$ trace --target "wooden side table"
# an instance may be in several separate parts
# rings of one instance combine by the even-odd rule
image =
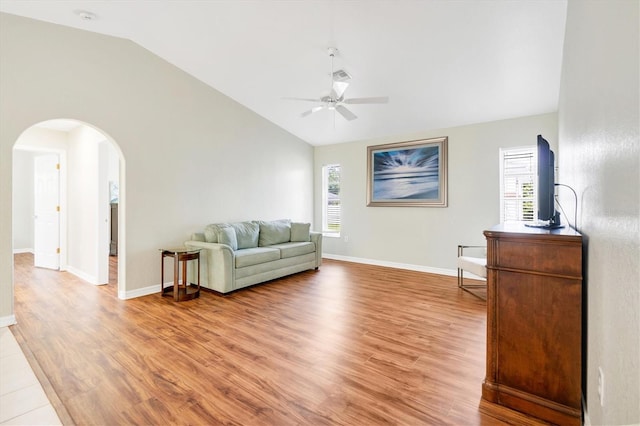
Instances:
[[[175,248],[160,249],[161,253],[161,296],[172,296],[176,302],[194,299],[199,297],[200,293],[200,270],[199,259],[201,249],[196,248],[179,247]],[[174,258],[174,278],[172,286],[164,287],[164,258],[169,257]],[[187,274],[187,261],[196,260],[198,273],[197,280],[197,284],[189,284]],[[182,284],[180,284],[180,262],[182,262]]]

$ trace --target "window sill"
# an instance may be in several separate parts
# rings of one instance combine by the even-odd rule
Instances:
[[[334,238],[340,238],[340,233],[337,233],[323,232],[323,237]]]

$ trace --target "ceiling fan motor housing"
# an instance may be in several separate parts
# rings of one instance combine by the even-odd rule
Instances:
[[[342,69],[334,71],[333,74],[333,80],[339,82],[343,82],[351,80],[351,75],[346,72],[346,71]]]

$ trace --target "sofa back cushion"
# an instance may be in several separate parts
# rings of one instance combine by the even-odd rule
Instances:
[[[295,242],[310,242],[310,223],[305,223],[291,222],[291,234],[290,241]]]
[[[224,223],[216,223],[214,224],[210,224],[205,227],[204,232],[205,241],[209,243],[218,243],[218,229],[229,226],[228,224]]]
[[[218,238],[218,243],[227,245],[231,247],[234,251],[238,249],[238,244],[235,229],[231,226],[226,227],[222,227],[218,228],[217,236]]]
[[[287,219],[271,221],[259,221],[259,246],[266,246],[283,243],[290,241],[291,233],[291,221]]]
[[[258,247],[259,235],[259,227],[258,223],[254,222],[239,222],[237,223],[232,223],[230,224],[235,230],[237,241],[237,248],[240,249],[253,248]]]

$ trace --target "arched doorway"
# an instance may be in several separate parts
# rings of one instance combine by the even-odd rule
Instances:
[[[36,177],[34,157],[57,156],[60,177],[59,188],[59,261],[57,269],[68,271],[93,284],[105,284],[116,281],[113,276],[109,279],[110,254],[117,254],[117,295],[124,299],[125,285],[125,163],[123,154],[116,142],[106,133],[92,125],[75,120],[55,119],[35,124],[23,132],[13,146],[13,189],[14,199],[13,212],[14,219],[12,228],[14,245],[14,252],[33,251],[43,238],[49,238],[53,233],[43,234],[37,226],[37,219],[29,207],[30,202],[36,203],[35,180],[29,178],[30,173]],[[112,235],[112,220],[117,220],[117,235]],[[111,217],[113,204],[117,204],[117,217]],[[116,253],[112,250],[114,240],[118,242]]]

